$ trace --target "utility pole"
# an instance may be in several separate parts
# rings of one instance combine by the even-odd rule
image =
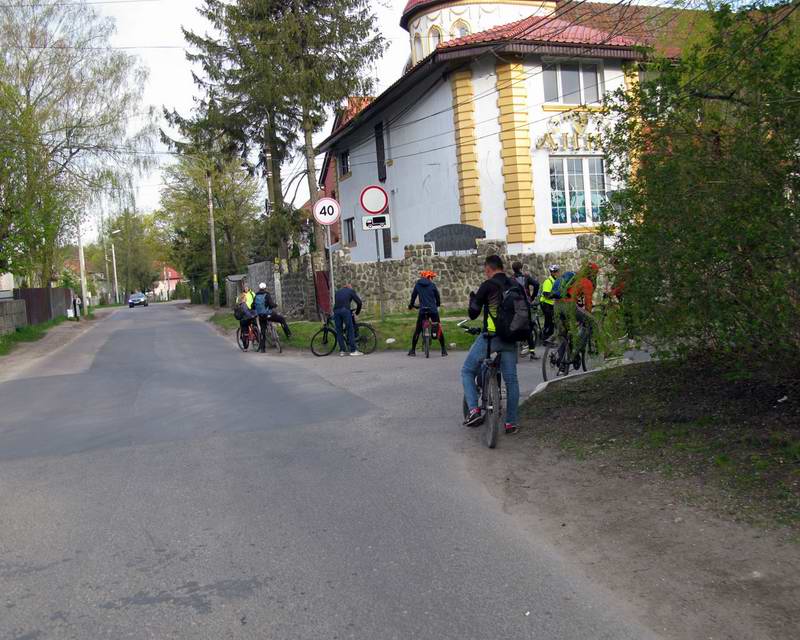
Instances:
[[[208,201],[209,221],[209,228],[211,247],[213,294],[213,305],[215,309],[219,309],[219,290],[217,270],[217,264],[214,215],[211,173],[210,169],[206,169]]]
[[[82,315],[88,315],[87,292],[84,255],[80,223],[80,213],[77,219],[77,231],[78,241],[79,257],[80,275],[81,287]]]
[[[106,280],[107,286],[110,286],[110,278],[108,261],[107,244],[106,232],[104,216],[101,203],[100,215],[101,225],[101,230],[100,234],[102,239],[104,255],[104,263]]]
[[[115,303],[119,304],[120,300],[119,299],[118,283],[115,250],[114,242],[112,237],[111,241],[112,257],[113,272],[114,280],[114,295]],[[112,231],[112,235],[116,233],[120,233],[120,229],[115,231]]]

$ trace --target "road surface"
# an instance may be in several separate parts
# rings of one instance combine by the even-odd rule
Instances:
[[[655,637],[620,598],[592,583],[569,558],[560,557],[546,541],[534,539],[468,471],[464,452],[480,446],[474,432],[460,426],[459,354],[427,360],[391,353],[355,358],[244,354],[207,324],[172,304],[119,310],[44,359],[0,373],[0,633],[3,640],[155,638],[384,639],[643,639]],[[538,365],[520,365],[525,390],[538,383]],[[499,446],[514,446],[510,436]]]

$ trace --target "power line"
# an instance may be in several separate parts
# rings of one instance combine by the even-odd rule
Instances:
[[[88,0],[85,2],[60,2],[56,1],[36,4],[30,3],[0,4],[0,8],[37,8],[78,6],[95,5],[107,5],[126,4],[149,3],[162,2],[165,0]]]

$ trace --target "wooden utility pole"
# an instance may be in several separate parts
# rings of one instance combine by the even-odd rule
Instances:
[[[84,255],[80,222],[80,215],[78,215],[77,222],[77,235],[78,239],[79,261],[81,292],[82,310],[81,314],[85,316],[88,315],[87,290]]]
[[[211,248],[212,272],[213,294],[213,305],[215,309],[219,309],[219,290],[217,270],[214,212],[211,173],[210,169],[206,170],[208,200],[209,222],[209,228]]]

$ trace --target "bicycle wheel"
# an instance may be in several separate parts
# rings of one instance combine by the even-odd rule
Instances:
[[[311,351],[315,356],[322,357],[329,355],[335,350],[337,342],[337,337],[335,331],[325,326],[313,335],[310,344]]]
[[[253,324],[252,329],[251,338],[249,342],[251,346],[255,345],[257,352],[260,346],[260,331],[257,325]]]
[[[503,417],[502,410],[502,401],[500,387],[496,375],[488,375],[486,382],[486,414],[484,422],[481,429],[481,438],[483,442],[488,448],[492,449],[496,447],[501,422]]]
[[[356,345],[358,350],[365,354],[369,354],[375,351],[377,344],[377,334],[371,325],[364,323],[357,323],[358,333]]]
[[[247,351],[249,345],[246,342],[246,336],[243,337],[241,327],[238,327],[236,331],[236,337],[237,345],[239,346],[240,350],[244,352]]]
[[[542,373],[544,381],[555,379],[561,372],[561,362],[559,361],[558,354],[559,346],[547,346],[542,357]]]
[[[282,353],[282,347],[279,335],[274,323],[270,322],[269,325],[268,334],[270,342],[270,346],[275,348],[279,354]]]
[[[423,346],[426,359],[429,358],[430,353],[431,339],[431,331],[429,326],[424,328],[423,333]]]
[[[462,399],[462,409],[464,420],[466,420],[468,416],[469,412],[469,409],[467,401],[465,396],[463,396]]]

